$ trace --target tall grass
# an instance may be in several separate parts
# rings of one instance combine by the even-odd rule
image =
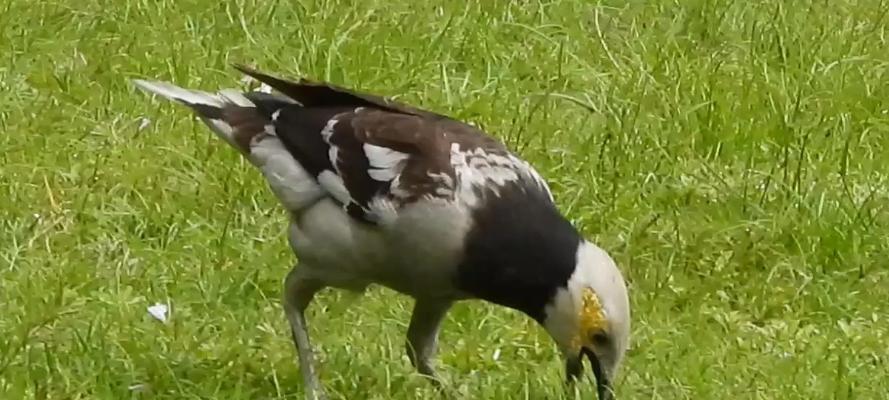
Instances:
[[[634,343],[617,386],[621,399],[878,399],[889,393],[889,134],[889,34],[885,1],[784,2],[708,0],[661,2],[620,1],[488,2],[329,1],[173,0],[123,2],[6,0],[0,7],[0,247],[0,398],[300,399],[302,386],[279,300],[281,278],[295,261],[285,242],[285,218],[258,173],[179,107],[153,101],[130,86],[128,78],[150,77],[199,88],[244,87],[228,63],[246,61],[270,72],[321,79],[390,96],[477,123],[531,161],[551,183],[560,206],[588,236],[613,252],[631,283]],[[401,349],[411,302],[389,291],[376,288],[361,298],[328,291],[312,306],[310,320],[325,385],[334,397],[380,399],[433,398],[436,391],[412,370]],[[453,396],[470,399],[561,398],[563,371],[554,347],[542,329],[517,313],[478,302],[464,302],[451,311],[441,337],[439,364]],[[156,301],[171,304],[170,321],[162,325],[144,310]],[[590,398],[594,391],[586,385],[566,398]]]

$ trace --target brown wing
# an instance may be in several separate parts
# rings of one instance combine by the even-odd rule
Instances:
[[[496,193],[496,186],[528,180],[533,186],[545,188],[545,184],[528,165],[511,154],[500,142],[469,125],[438,114],[401,104],[381,97],[354,92],[327,84],[304,81],[293,82],[280,79],[243,67],[237,67],[243,72],[270,86],[298,103],[265,110],[271,120],[274,132],[292,155],[317,181],[330,196],[342,204],[349,214],[365,222],[380,223],[395,215],[404,205],[424,199],[450,200],[462,193],[467,203],[473,203],[486,191]],[[462,182],[470,182],[466,190],[459,190]]]
[[[320,185],[345,207],[349,214],[366,222],[376,223],[395,213],[406,204],[425,198],[453,199],[457,179],[450,161],[450,147],[453,140],[466,134],[450,124],[441,120],[371,108],[358,107],[348,111],[340,111],[332,114],[326,109],[313,109],[290,107],[275,116],[274,127],[277,135],[301,164],[312,167]],[[319,115],[327,114],[325,125],[315,131],[319,140],[306,141],[305,136],[309,134],[298,121],[306,121],[308,113]],[[320,143],[326,147],[326,152],[318,151]],[[315,151],[307,152],[309,141]]]

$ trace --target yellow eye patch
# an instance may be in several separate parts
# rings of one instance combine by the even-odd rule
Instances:
[[[582,295],[582,305],[578,317],[578,331],[572,342],[573,347],[578,350],[583,346],[591,345],[592,337],[594,333],[604,330],[607,326],[607,321],[604,314],[604,311],[597,295],[589,288],[584,288]]]

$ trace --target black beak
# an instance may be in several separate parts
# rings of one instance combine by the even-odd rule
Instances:
[[[596,380],[597,392],[599,400],[613,400],[613,394],[610,381],[604,371],[598,358],[593,351],[583,348],[577,358],[572,358],[567,361],[566,367],[566,371],[569,382],[572,382],[578,378],[583,369],[582,360],[581,356],[586,356],[590,361]]]
[[[590,362],[596,379],[597,391],[599,400],[613,400],[613,394],[610,381],[605,373],[597,356],[589,349],[583,349],[582,354],[586,355]]]

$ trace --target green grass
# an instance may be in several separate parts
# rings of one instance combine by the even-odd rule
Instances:
[[[151,77],[206,89],[241,85],[229,62],[253,63],[268,72],[307,76],[385,94],[478,123],[530,160],[551,183],[560,207],[588,236],[612,251],[631,284],[634,341],[617,387],[621,399],[879,399],[889,392],[889,5],[885,1],[779,2],[705,0],[673,1],[442,2],[435,6],[401,0],[335,1],[170,0],[131,2],[0,1],[0,312],[0,399],[301,399],[302,385],[279,299],[281,278],[295,261],[285,242],[285,217],[257,172],[180,107],[152,100],[129,85],[128,78]],[[360,298],[328,291],[311,308],[312,333],[321,353],[322,379],[333,398],[405,399],[435,397],[431,386],[411,370],[401,346],[411,304],[406,297],[379,288]],[[441,338],[439,365],[457,399],[559,399],[563,370],[554,347],[542,329],[519,314],[479,302],[465,302],[450,313]],[[171,303],[171,323],[161,325],[145,312],[154,301]],[[594,391],[587,385],[570,398],[589,398]]]

